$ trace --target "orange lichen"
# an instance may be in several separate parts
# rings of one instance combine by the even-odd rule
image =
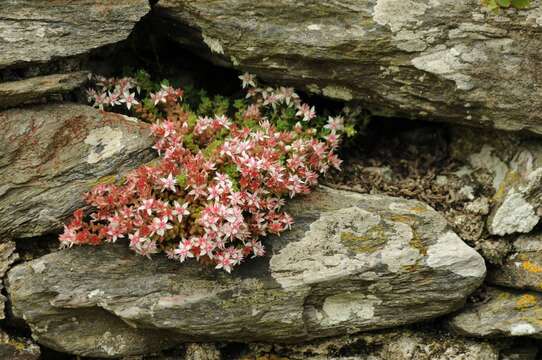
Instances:
[[[516,306],[515,307],[517,310],[521,310],[532,307],[537,304],[537,300],[535,296],[530,294],[525,294],[520,297],[516,302]]]
[[[532,262],[528,260],[522,262],[522,266],[525,271],[533,273],[542,273],[542,266],[539,265]]]

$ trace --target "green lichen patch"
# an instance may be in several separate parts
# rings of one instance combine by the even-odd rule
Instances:
[[[380,250],[384,247],[388,240],[388,231],[384,224],[380,223],[372,227],[362,235],[356,234],[352,232],[344,231],[340,233],[340,240],[342,244],[350,250],[356,253],[368,253],[370,254]]]

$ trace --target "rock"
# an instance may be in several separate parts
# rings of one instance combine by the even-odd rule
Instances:
[[[47,96],[66,93],[80,87],[86,82],[88,73],[82,71],[78,72],[65,74],[57,74],[30,78],[24,80],[0,83],[0,109],[12,107],[29,102],[38,100]]]
[[[230,275],[192,262],[181,264],[158,255],[152,260],[132,254],[124,244],[66,249],[14,267],[8,274],[8,290],[15,316],[27,320],[37,341],[60,351],[90,356],[103,356],[88,340],[105,328],[104,322],[115,320],[117,325],[109,328],[111,339],[123,334],[120,324],[127,324],[147,334],[162,330],[182,342],[257,341],[286,343],[389,327],[430,319],[459,309],[468,295],[482,283],[486,270],[482,257],[461,241],[448,227],[443,217],[422,202],[382,196],[358,194],[322,188],[308,196],[291,202],[288,209],[298,222],[291,231],[269,241],[268,257],[250,261]],[[125,341],[126,348],[114,353],[139,352]]]
[[[0,242],[0,290],[3,290],[3,279],[7,271],[10,267],[19,257],[15,250],[15,243],[9,241],[4,242]],[[0,294],[0,320],[5,318],[4,308],[4,304],[6,300],[5,296],[2,294]]]
[[[485,132],[480,130],[466,129],[455,129],[452,136],[452,154],[457,158],[468,162],[468,166],[461,171],[466,172],[473,172],[484,170],[490,174],[489,179],[481,179],[481,182],[488,181],[493,188],[495,194],[491,200],[493,205],[487,220],[487,228],[490,234],[502,236],[517,233],[529,233],[538,223],[541,215],[542,203],[542,141],[537,138],[533,139],[514,136],[500,132]]]
[[[186,349],[185,360],[220,360],[221,356],[220,352],[214,344],[206,344],[192,343],[187,345]]]
[[[535,234],[521,235],[514,241],[512,252],[505,260],[503,264],[491,270],[488,275],[488,281],[493,284],[514,288],[523,289],[528,289],[538,291],[542,291],[542,234],[538,233]]]
[[[137,21],[149,11],[148,0],[132,0],[123,2],[103,1],[99,2],[79,0],[67,2],[44,2],[28,0],[9,0],[0,2],[0,14],[7,14],[0,19],[0,69],[8,67],[19,66],[50,61],[58,58],[74,56],[86,53],[93,49],[106,45],[116,43],[127,38]]]
[[[449,321],[452,328],[461,334],[476,337],[529,336],[537,338],[542,338],[542,298],[542,294],[534,292],[514,292],[491,287],[487,291],[488,300],[483,302],[472,304],[463,309]]]
[[[19,339],[13,338],[1,330],[0,331],[0,358],[8,360],[36,360],[40,359],[41,352],[39,346],[34,343],[28,339]]]
[[[166,26],[164,32],[182,44],[216,62],[252,72],[264,79],[289,85],[328,97],[346,101],[357,100],[374,113],[381,115],[443,121],[510,130],[526,130],[542,134],[542,95],[533,89],[542,61],[539,56],[542,40],[538,33],[541,20],[538,0],[533,0],[530,8],[519,11],[505,11],[495,14],[478,1],[470,1],[358,0],[326,2],[278,0],[255,9],[251,0],[160,0],[155,9],[157,25]]]
[[[500,348],[486,341],[473,340],[462,338],[446,332],[421,330],[401,329],[395,329],[382,332],[361,334],[314,341],[310,343],[271,347],[264,344],[250,344],[248,354],[241,359],[282,359],[301,360],[310,359],[314,360],[327,359],[379,360],[499,360]]]
[[[500,360],[536,360],[539,352],[536,344],[518,344],[518,346],[512,347],[508,349],[501,351],[501,356]]]
[[[152,159],[154,155],[150,148],[153,142],[148,125],[131,118],[116,114],[102,112],[87,106],[66,103],[7,110],[0,113],[0,120],[2,127],[0,134],[0,166],[3,170],[0,174],[0,227],[5,237],[26,237],[37,236],[61,228],[64,220],[77,208],[83,205],[82,194],[98,182],[112,180],[104,176],[121,172]]]

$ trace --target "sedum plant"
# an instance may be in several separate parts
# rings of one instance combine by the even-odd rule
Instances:
[[[187,95],[181,90],[164,83],[158,86],[152,84],[143,72],[134,78],[110,79],[96,77],[96,88],[88,91],[90,103],[101,109],[124,108],[135,113],[141,119],[152,123],[151,129],[156,139],[154,149],[160,154],[157,161],[139,167],[113,183],[100,183],[84,196],[91,212],[85,217],[84,209],[77,210],[59,238],[62,246],[84,245],[96,245],[127,239],[132,250],[145,257],[163,251],[172,259],[183,262],[190,257],[228,272],[248,258],[261,256],[266,252],[259,238],[268,234],[278,234],[290,228],[294,219],[283,210],[285,199],[301,194],[308,194],[317,183],[319,177],[332,167],[339,169],[341,162],[335,152],[345,125],[342,117],[317,118],[314,107],[302,102],[292,88],[259,88],[253,75],[247,74],[240,76],[247,96],[230,104],[227,98]]]

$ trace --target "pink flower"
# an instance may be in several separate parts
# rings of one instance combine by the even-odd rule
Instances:
[[[207,200],[215,201],[219,201],[220,199],[221,194],[222,196],[223,190],[217,185],[213,186],[212,186],[208,189],[209,193]]]
[[[312,107],[311,107],[307,104],[303,104],[299,106],[298,105],[298,110],[296,114],[296,116],[301,116],[303,117],[303,121],[309,121],[315,117],[316,115],[314,106]]]
[[[120,101],[125,103],[128,110],[130,110],[132,105],[139,104],[139,103],[135,98],[135,93],[131,93],[128,91],[129,92],[124,92],[123,97]]]
[[[154,205],[155,200],[152,198],[144,200],[143,200],[142,204],[138,209],[139,211],[143,211],[147,213],[150,216],[152,213]]]
[[[191,258],[195,256],[191,250],[192,248],[192,244],[190,240],[184,240],[179,243],[177,248],[175,250],[175,255],[178,256],[180,261],[184,262],[186,258]]]
[[[334,131],[340,131],[344,130],[344,121],[343,117],[339,116],[338,116],[334,118],[330,116],[328,118],[328,123],[323,127],[330,130],[334,133],[336,132]]]
[[[76,232],[71,228],[65,225],[64,226],[64,231],[59,237],[59,241],[60,241],[70,247],[75,243],[76,237]]]
[[[166,98],[167,92],[164,92],[162,89],[155,94],[154,93],[150,93],[150,97],[155,106],[159,103],[162,102],[162,103],[166,103]]]
[[[242,80],[242,87],[244,88],[251,87],[255,87],[255,79],[254,75],[250,74],[247,72],[246,72],[238,78]]]
[[[183,216],[189,215],[190,213],[187,209],[189,204],[187,203],[183,203],[182,207],[177,201],[174,201],[174,208],[172,214],[176,216],[179,223],[183,221]]]
[[[161,178],[160,181],[162,184],[162,188],[161,192],[168,190],[172,191],[174,194],[176,191],[175,184],[177,183],[176,179],[172,176],[172,173],[169,173],[168,177],[164,178]]]
[[[160,236],[164,236],[165,232],[166,231],[172,228],[172,225],[168,223],[168,219],[167,217],[163,217],[161,218],[153,218],[151,229],[152,231]]]
[[[233,264],[233,262],[231,258],[230,259],[230,254],[226,253],[222,253],[218,255],[217,254],[216,260],[217,264],[215,268],[218,269],[222,269],[228,272],[229,273],[231,272],[231,268]]]

